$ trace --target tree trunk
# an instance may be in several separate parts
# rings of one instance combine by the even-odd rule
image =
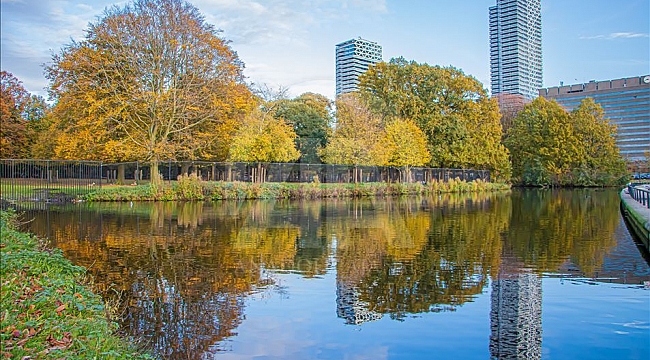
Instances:
[[[154,186],[161,185],[163,182],[163,178],[160,173],[159,170],[159,162],[156,160],[152,160],[151,163],[150,167],[151,173],[151,181],[152,185],[156,185]]]
[[[119,185],[123,185],[125,182],[125,165],[123,164],[119,164],[117,168],[117,179],[116,183]]]
[[[189,171],[190,165],[189,163],[183,162],[182,164],[181,171],[181,175],[185,176],[189,175]]]

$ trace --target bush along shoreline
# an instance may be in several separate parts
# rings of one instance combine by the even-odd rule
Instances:
[[[0,216],[1,295],[0,332],[1,348],[0,357],[18,359],[40,358],[67,359],[148,359],[153,358],[138,349],[134,343],[115,334],[119,325],[109,320],[109,313],[101,297],[93,293],[86,283],[86,270],[73,264],[63,256],[59,249],[48,249],[43,241],[30,234],[19,232],[16,213],[1,211]]]
[[[312,199],[335,198],[354,198],[380,196],[426,195],[442,193],[454,193],[504,191],[510,190],[509,184],[487,182],[480,180],[470,182],[454,179],[444,182],[434,181],[426,184],[418,183],[359,183],[355,184],[323,183],[259,183],[237,182],[212,182],[204,181],[193,175],[179,177],[178,181],[157,186],[151,184],[132,186],[106,186],[83,196],[82,199],[88,201],[137,201],[224,200],[277,199]]]

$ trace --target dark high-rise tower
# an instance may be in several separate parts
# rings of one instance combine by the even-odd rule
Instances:
[[[541,14],[541,0],[497,0],[497,5],[489,8],[490,60],[491,86],[492,95],[504,94],[520,94],[529,100],[538,97],[538,89],[542,87],[542,37]]]

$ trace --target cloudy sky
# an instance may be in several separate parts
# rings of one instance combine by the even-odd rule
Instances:
[[[222,36],[231,41],[231,45],[246,65],[245,73],[249,82],[287,88],[293,97],[305,92],[317,92],[333,98],[335,91],[334,49],[336,44],[352,38],[360,37],[377,42],[383,47],[384,60],[399,56],[433,65],[452,65],[475,77],[489,90],[488,8],[497,0],[192,0],[193,4],[204,14],[207,22],[222,30]],[[542,0],[544,86],[610,79],[650,74],[650,0]],[[1,69],[12,73],[33,93],[44,95],[47,82],[43,75],[43,64],[50,61],[52,53],[57,52],[72,39],[81,40],[89,24],[99,20],[107,6],[124,6],[125,1],[97,0],[1,0]]]

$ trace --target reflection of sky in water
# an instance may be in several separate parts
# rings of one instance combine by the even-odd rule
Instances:
[[[392,320],[387,317],[358,325],[343,326],[346,320],[336,317],[335,274],[329,272],[320,279],[305,279],[293,274],[275,275],[277,282],[286,287],[287,295],[281,295],[271,289],[246,300],[246,318],[237,329],[238,335],[221,342],[217,347],[226,352],[219,352],[218,359],[416,359],[420,358],[463,359],[489,359],[490,315],[490,295],[489,286],[471,302],[461,305],[453,312],[427,313],[416,314],[403,321]],[[650,350],[648,313],[650,308],[650,290],[638,285],[623,285],[589,281],[582,279],[563,280],[555,277],[542,278],[542,359],[645,359]]]
[[[90,267],[98,285],[115,283],[130,306],[125,324],[133,335],[145,334],[161,354],[196,358],[205,351],[227,359],[401,359],[434,358],[485,359],[498,354],[522,353],[541,358],[634,358],[649,352],[649,291],[640,284],[650,279],[650,269],[621,221],[617,192],[572,191],[514,191],[512,195],[484,195],[442,196],[425,200],[411,198],[313,202],[259,202],[83,204],[65,211],[36,215],[31,230],[54,237],[52,243],[76,263]],[[541,313],[542,322],[530,317]],[[517,336],[517,326],[527,328]]]

